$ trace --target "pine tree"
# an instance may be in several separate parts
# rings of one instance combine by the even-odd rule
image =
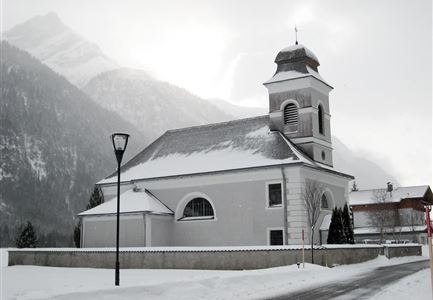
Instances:
[[[97,186],[95,186],[95,187],[90,198],[89,203],[86,207],[87,210],[97,206],[103,203],[104,202],[102,193],[99,187]]]
[[[26,226],[20,226],[17,238],[16,239],[16,247],[19,248],[35,248],[37,244],[38,241],[36,232],[32,224],[28,221]]]
[[[346,239],[343,222],[343,212],[342,208],[338,208],[337,211],[338,216],[336,226],[337,224],[337,229],[336,231],[338,232],[336,242],[336,244],[344,244],[346,243]]]
[[[7,247],[12,245],[10,245],[11,243],[10,238],[8,225],[7,224],[3,224],[0,228],[0,247]]]
[[[342,209],[340,208],[335,207],[332,214],[330,227],[329,227],[327,243],[330,244],[342,244],[346,243],[346,239],[344,231],[343,221],[342,214]]]
[[[336,242],[336,236],[337,234],[336,230],[336,226],[337,220],[336,221],[337,215],[337,210],[336,206],[333,210],[331,218],[331,221],[328,232],[327,244],[335,244]]]
[[[80,243],[81,239],[81,222],[78,222],[76,226],[74,228],[73,237],[74,243],[77,249],[81,247]]]
[[[343,208],[343,217],[342,215],[343,220],[344,234],[345,232],[346,242],[348,244],[354,244],[354,234],[352,221],[350,215],[349,209],[347,203],[346,203]]]

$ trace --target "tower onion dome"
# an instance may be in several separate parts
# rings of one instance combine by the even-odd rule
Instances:
[[[304,46],[300,44],[295,44],[297,45],[290,46],[281,50],[276,57],[275,62],[278,66],[276,73],[288,71],[297,71],[303,73],[307,73],[306,67],[308,66],[312,68],[314,71],[318,72],[317,68],[320,64],[318,59],[314,53]]]
[[[277,65],[277,69],[273,77],[264,83],[265,85],[278,82],[297,79],[311,76],[321,81],[325,84],[332,88],[321,76],[318,71],[319,61],[315,54],[306,47],[300,44],[295,44],[280,51],[276,57],[275,62]]]

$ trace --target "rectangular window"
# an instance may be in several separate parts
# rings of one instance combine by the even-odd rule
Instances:
[[[281,206],[282,204],[282,190],[281,183],[278,183],[274,184],[269,184],[268,187],[268,205],[269,207],[276,206]]]
[[[270,237],[269,242],[270,240],[270,245],[283,245],[283,230],[270,230]]]

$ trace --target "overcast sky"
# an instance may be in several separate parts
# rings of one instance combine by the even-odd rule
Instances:
[[[318,71],[335,88],[331,95],[332,132],[351,148],[371,157],[405,185],[432,184],[432,0],[402,1],[359,1],[237,1],[233,0],[195,1],[142,1],[76,0],[72,1],[48,0],[44,1],[2,0],[2,28],[6,30],[36,15],[55,11],[65,24],[100,46],[104,53],[122,65],[146,70],[158,78],[177,84],[200,96],[210,98],[217,97],[242,105],[268,107],[267,91],[262,84],[274,74],[276,67],[273,61],[279,50],[294,43],[294,25],[299,28],[299,41],[313,51],[318,57],[321,64]]]

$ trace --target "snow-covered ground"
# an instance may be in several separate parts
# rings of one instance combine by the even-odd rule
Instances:
[[[431,274],[429,269],[425,269],[414,274],[408,276],[386,287],[381,291],[375,295],[374,299],[385,300],[410,299],[425,300],[432,300],[432,293],[431,289],[430,278]]]
[[[350,279],[350,277],[364,273],[378,267],[425,259],[425,257],[409,257],[397,258],[389,260],[384,257],[360,264],[340,266],[332,268],[328,268],[310,264],[306,264],[305,269],[299,269],[295,265],[261,270],[243,271],[178,270],[155,270],[137,269],[121,270],[121,287],[114,288],[114,271],[107,269],[75,268],[63,268],[28,266],[17,266],[7,267],[7,252],[2,248],[1,255],[1,300],[12,299],[45,299],[49,298],[62,299],[135,299],[139,298],[154,299],[260,299],[294,291],[323,283]],[[396,284],[391,285],[375,295],[373,299],[408,299],[408,295],[420,295],[421,299],[430,299],[430,279],[428,271],[422,271],[403,279]],[[428,255],[424,246],[423,256]],[[420,288],[428,291],[420,293]]]

